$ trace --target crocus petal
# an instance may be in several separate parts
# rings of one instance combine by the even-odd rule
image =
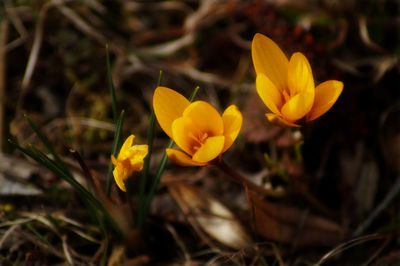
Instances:
[[[242,124],[243,118],[241,113],[235,105],[231,105],[226,109],[222,115],[222,118],[224,127],[224,131],[223,135],[225,136],[225,141],[224,146],[222,152],[225,152],[232,145],[240,131]]]
[[[172,138],[181,149],[190,155],[193,155],[195,151],[194,151],[193,147],[196,145],[195,141],[195,137],[199,135],[199,131],[191,118],[187,117],[180,117],[173,122],[172,127]]]
[[[302,118],[311,110],[314,100],[314,92],[305,91],[296,95],[284,104],[281,110],[282,116],[286,121],[292,122],[296,121]]]
[[[306,118],[307,122],[315,119],[322,115],[329,110],[336,101],[341,93],[343,89],[343,82],[334,80],[330,80],[322,83],[318,85],[315,89],[315,95],[314,104],[312,107],[311,111],[307,114]]]
[[[147,156],[148,152],[148,145],[132,145],[135,137],[134,135],[130,135],[125,141],[120,150],[118,157],[116,158],[111,154],[111,159],[114,166],[113,175],[116,182],[118,186],[121,190],[126,191],[124,181],[135,171],[141,171],[143,167],[143,159]]]
[[[271,112],[278,114],[280,114],[279,108],[283,107],[282,106],[282,96],[280,92],[268,77],[267,78],[263,73],[257,75],[256,81],[256,85],[257,91],[261,99]]]
[[[288,59],[282,51],[277,44],[267,37],[261,34],[257,33],[254,37],[252,43],[252,57],[255,70],[257,75],[261,73],[268,77],[278,90],[283,91],[287,86]]]
[[[301,92],[314,90],[314,82],[310,65],[306,57],[300,52],[295,52],[292,56],[289,62],[287,77],[288,79],[288,87],[291,97]]]
[[[214,159],[220,154],[222,153],[222,150],[224,146],[225,138],[224,136],[213,136],[215,137],[210,137],[206,139],[205,143],[199,148],[193,156],[192,159],[197,162],[204,163],[208,162]]]
[[[202,163],[193,161],[189,156],[182,152],[174,149],[171,149],[167,148],[166,151],[168,158],[173,162],[179,165],[184,166],[199,166],[206,165],[206,163]]]
[[[182,95],[175,91],[165,87],[157,87],[154,93],[153,100],[153,106],[155,114],[157,118],[158,122],[165,133],[172,139],[172,125],[173,121],[179,117],[181,117],[185,109],[189,106],[190,102]]]
[[[141,171],[143,167],[143,161],[146,156],[147,156],[148,152],[148,145],[135,145],[131,147],[130,152],[131,153],[129,157],[130,163],[135,171]]]
[[[280,116],[276,114],[271,113],[267,113],[265,114],[268,120],[273,124],[284,127],[300,127],[300,126],[294,123],[288,121],[284,119]]]
[[[112,155],[111,154],[111,159],[114,166],[115,168],[117,165],[117,159]]]
[[[117,185],[122,191],[126,192],[126,189],[124,181],[128,176],[124,169],[121,167],[116,167],[113,171],[113,175]]]
[[[120,159],[124,159],[128,157],[127,151],[128,153],[128,151],[131,147],[133,143],[135,137],[134,135],[130,135],[125,141],[122,146],[119,153],[118,158]]]
[[[198,129],[202,132],[209,134],[209,136],[217,136],[223,134],[223,123],[222,119],[220,115],[216,109],[206,102],[202,101],[197,101],[190,104],[185,110],[183,114],[184,117],[188,117],[192,119],[193,123],[195,123]]]

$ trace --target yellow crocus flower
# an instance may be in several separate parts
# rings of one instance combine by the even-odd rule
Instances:
[[[144,159],[148,153],[148,145],[132,145],[135,137],[134,135],[131,135],[125,140],[116,159],[112,154],[111,156],[112,162],[114,166],[113,176],[119,188],[125,192],[126,192],[126,189],[124,181],[135,171],[141,171],[143,167]]]
[[[236,106],[232,105],[227,108],[221,116],[216,109],[206,102],[202,101],[196,101],[191,103],[182,95],[175,91],[165,87],[157,87],[154,93],[153,100],[153,106],[156,117],[161,127],[168,136],[174,140],[177,145],[184,152],[173,149],[165,149],[170,160],[182,166],[198,166],[210,164],[231,146],[239,133],[242,123],[242,115]]]
[[[298,52],[294,53],[289,60],[275,42],[261,34],[257,33],[254,37],[252,43],[252,57],[256,75],[256,86],[259,96],[272,113],[267,113],[266,116],[270,122],[281,125],[299,127],[298,120],[310,121],[315,119],[322,115],[329,110],[336,101],[343,89],[343,82],[335,80],[329,80],[322,83],[315,87],[311,68],[307,59],[302,53]]]

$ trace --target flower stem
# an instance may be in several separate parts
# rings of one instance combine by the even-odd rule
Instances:
[[[153,109],[151,112],[148,130],[147,133],[147,137],[148,153],[144,160],[144,163],[139,183],[139,200],[137,218],[137,225],[139,228],[142,227],[147,210],[146,209],[146,183],[149,171],[150,161],[152,155],[154,135],[155,129],[156,119],[155,114]],[[160,69],[158,80],[157,83],[157,87],[161,86],[163,73]]]

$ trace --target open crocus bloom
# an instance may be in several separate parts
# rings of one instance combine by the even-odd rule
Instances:
[[[134,135],[130,135],[126,140],[122,146],[118,155],[116,159],[112,154],[111,157],[114,167],[113,175],[116,182],[119,188],[125,192],[126,192],[126,189],[124,181],[135,171],[141,171],[143,167],[143,161],[146,156],[148,152],[148,145],[132,145],[135,137]]]
[[[258,33],[254,37],[252,43],[252,56],[253,62],[257,76],[256,81],[257,92],[264,103],[272,113],[267,113],[266,116],[270,122],[282,125],[298,127],[297,121],[303,119],[310,121],[315,119],[322,115],[329,110],[336,101],[343,89],[343,83],[335,80],[329,80],[322,83],[315,87],[311,68],[309,63],[305,56],[299,52],[294,53],[291,57],[289,61],[277,44],[267,37]]]
[[[240,130],[242,123],[242,116],[238,108],[234,105],[229,106],[221,116],[216,109],[206,102],[202,101],[196,101],[191,103],[182,95],[171,89],[164,87],[159,87],[154,91],[153,102],[153,106],[156,117],[161,127],[168,136],[173,139],[182,151],[171,149],[166,149],[168,157],[171,161],[183,166],[195,166],[206,165],[223,153],[230,147],[236,138]]]

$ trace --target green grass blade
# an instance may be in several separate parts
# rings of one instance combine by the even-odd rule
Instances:
[[[92,194],[77,181],[76,180],[73,176],[68,173],[63,171],[63,169],[59,168],[57,164],[42,152],[33,146],[31,146],[31,150],[32,149],[39,160],[36,160],[39,162],[57,175],[65,180],[71,185],[82,195],[87,199],[91,201],[96,207],[97,204],[97,206],[101,205],[100,209],[102,209],[102,205]]]
[[[168,161],[168,157],[165,151],[159,165],[157,169],[154,181],[151,187],[145,203],[144,213],[145,215],[143,216],[146,216],[151,203],[154,196],[156,190],[160,181],[161,176],[165,168],[166,164]],[[172,148],[174,142],[171,138],[166,148]]]
[[[109,52],[109,47],[106,43],[106,61],[108,81],[108,85],[112,103],[112,107],[113,119],[115,124],[116,130],[113,143],[112,150],[112,155],[117,156],[117,152],[120,148],[122,136],[121,132],[122,128],[124,111],[123,110],[118,117],[118,106],[117,104],[115,88],[113,84]],[[110,158],[106,180],[106,185],[105,192],[108,197],[111,191],[113,163]]]
[[[112,76],[111,69],[109,54],[109,47],[107,43],[106,46],[106,64],[107,68],[108,84],[109,89],[112,103],[112,108],[114,123],[117,123],[118,119],[118,108],[116,98],[115,88],[114,88]]]
[[[158,78],[157,83],[157,87],[160,86],[161,86],[163,74],[163,71],[161,70],[160,69]]]
[[[122,235],[121,231],[119,227],[111,216],[101,203],[85,188],[78,182],[75,179],[69,171],[65,171],[57,163],[35,147],[31,146],[31,150],[28,150],[22,147],[15,142],[9,140],[10,143],[18,149],[36,161],[40,164],[44,166],[58,176],[66,181],[76,190],[83,200],[90,202],[94,206],[100,211],[101,211],[115,231],[121,235]]]
[[[35,125],[30,119],[27,115],[24,115],[25,118],[28,123],[37,135],[42,143],[44,144],[47,149],[52,155],[53,156],[55,161],[64,171],[69,172],[69,174],[71,174],[69,170],[61,159],[55,151],[47,139],[42,133]]]
[[[268,166],[272,168],[272,169],[281,179],[287,183],[290,183],[290,178],[288,174],[271,158],[270,157],[267,153],[264,153],[264,157]]]
[[[155,127],[155,122],[156,120],[154,110],[152,110],[150,117],[149,126],[147,134],[148,153],[144,161],[143,168],[141,174],[139,186],[139,196],[137,226],[140,228],[143,224],[145,204],[146,200],[145,201],[146,179],[147,181],[149,167],[152,153],[154,135]],[[162,81],[162,73],[164,72],[160,71],[157,83],[157,87],[161,85]]]
[[[36,161],[40,163],[40,160],[36,159],[36,155],[33,152],[22,147],[17,143],[13,141],[10,139],[8,139],[8,142],[16,148],[25,154],[32,158]]]
[[[193,102],[196,97],[200,87],[198,86],[196,87],[195,88],[190,97],[189,96],[189,101],[192,102]]]
[[[71,176],[69,172],[62,171],[64,170],[57,164],[42,152],[38,150],[32,146],[31,147],[32,150],[28,150],[20,146],[15,142],[9,140],[9,142],[22,152],[29,156],[37,162],[50,170],[54,173],[66,180],[69,183],[69,179],[73,179],[72,174]]]
[[[124,110],[122,110],[116,123],[116,128],[113,145],[112,148],[112,153],[116,158],[121,145],[122,137],[122,130],[124,115]],[[107,176],[106,181],[106,187],[105,191],[107,196],[109,196],[111,191],[112,177],[112,172],[113,166],[112,162],[110,157],[110,159]]]
[[[303,163],[303,159],[302,150],[301,151],[303,144],[304,146],[304,141],[300,140],[302,141],[299,141],[299,142],[295,144],[294,149],[296,161],[300,162],[298,163]]]
[[[52,246],[52,244],[41,234],[33,227],[28,223],[24,223],[25,227],[29,230],[36,236],[45,243],[49,246]]]

